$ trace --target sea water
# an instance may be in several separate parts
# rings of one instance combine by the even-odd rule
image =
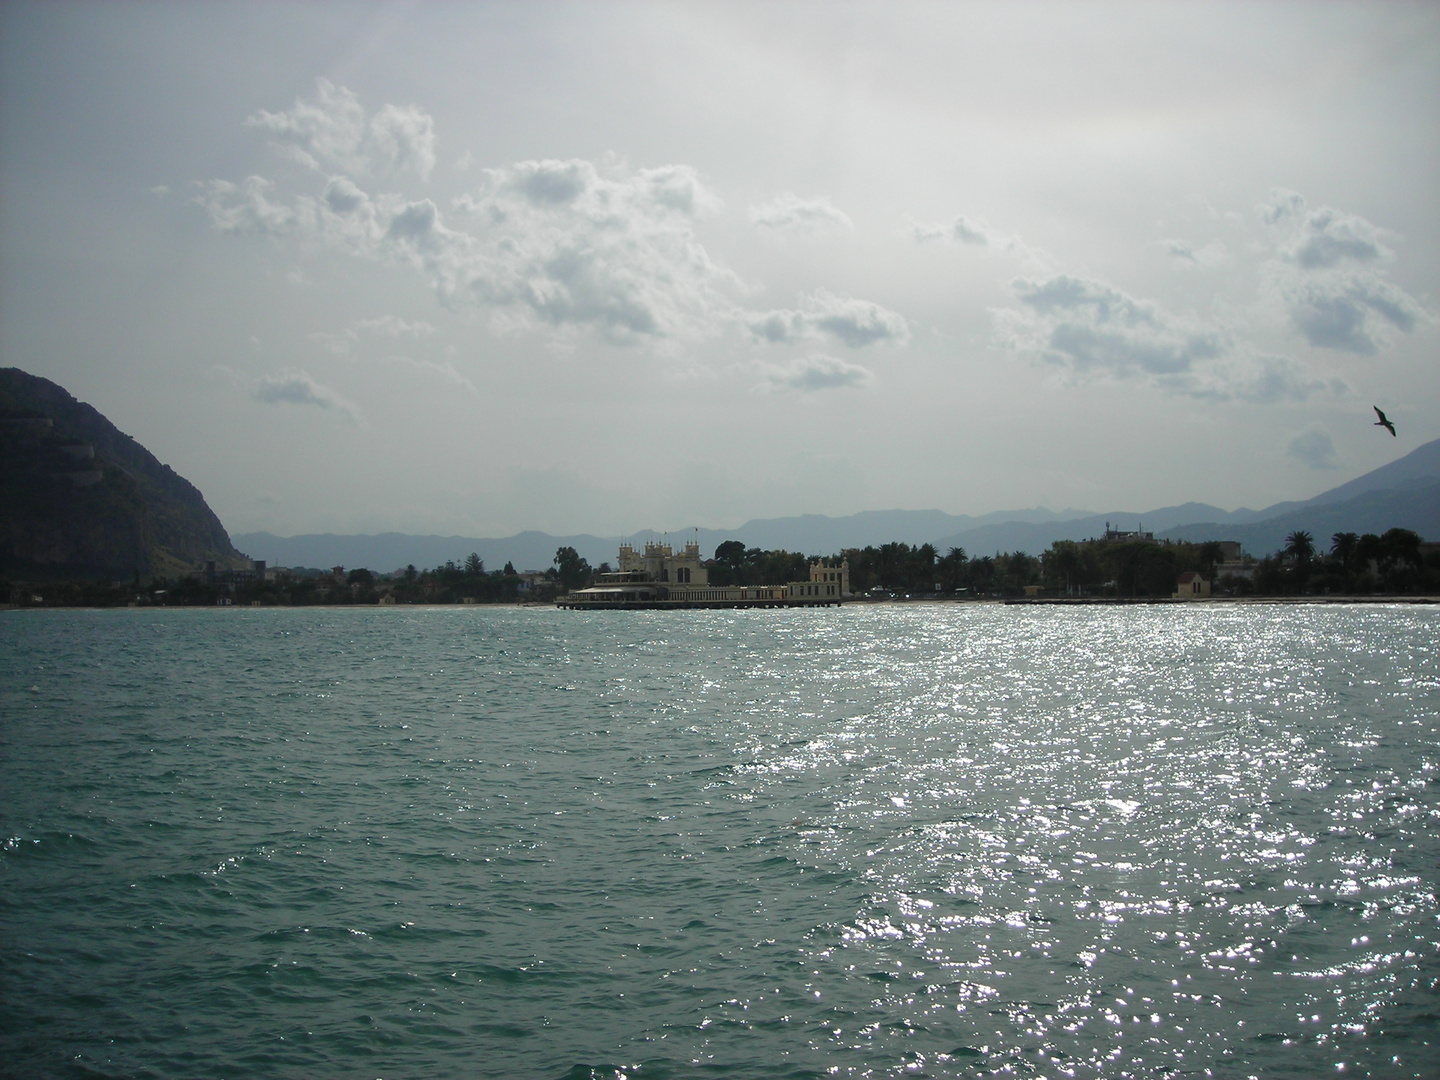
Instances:
[[[12,611],[0,618],[0,1073],[21,1077],[766,1077],[999,1075],[1021,1077],[1440,1076],[1440,615],[1415,606],[1020,607],[916,604],[735,612],[583,612],[499,608]]]

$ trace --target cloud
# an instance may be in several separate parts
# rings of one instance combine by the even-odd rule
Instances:
[[[336,332],[313,332],[308,337],[336,356],[348,356],[358,342],[359,336],[352,328]]]
[[[1274,189],[1271,193],[1271,201],[1257,207],[1257,211],[1264,222],[1269,225],[1278,225],[1289,219],[1297,218],[1303,211],[1306,204],[1304,197],[1298,193],[1287,189]]]
[[[829,336],[852,349],[879,343],[902,344],[909,339],[909,326],[901,315],[872,302],[831,294],[823,289],[804,298],[806,305],[802,310],[781,310],[748,314],[744,320],[753,339],[773,344],[783,344]]]
[[[750,208],[750,220],[758,228],[779,234],[811,234],[839,230],[849,230],[853,228],[852,220],[842,211],[835,207],[827,197],[804,199],[787,192],[770,201]]]
[[[434,326],[422,320],[407,321],[397,316],[387,314],[374,318],[359,320],[343,330],[332,332],[314,332],[308,336],[333,354],[339,356],[349,356],[364,337],[405,338],[420,338],[432,336],[437,332]]]
[[[1282,251],[1281,256],[1307,269],[1328,268],[1345,261],[1368,263],[1390,257],[1391,253],[1380,241],[1381,231],[1362,217],[1344,214],[1328,207],[1322,207],[1305,216],[1291,245]]]
[[[472,381],[462,374],[450,362],[443,363],[400,355],[385,358],[382,362],[388,365],[405,367],[424,377],[437,378],[469,393],[478,395],[478,391]]]
[[[695,234],[696,219],[720,207],[719,200],[689,167],[673,165],[633,171],[619,165],[603,170],[590,161],[525,161],[503,168],[485,170],[486,183],[455,203],[473,229],[462,244],[450,242],[450,258],[457,263],[455,292],[524,323],[557,327],[586,326],[617,344],[707,333],[716,329],[717,319],[734,306],[725,293],[739,284],[731,273],[713,262]]]
[[[395,315],[384,315],[376,318],[359,320],[354,326],[359,331],[392,338],[411,337],[418,338],[432,336],[437,332],[434,326],[423,320],[407,321]]]
[[[767,388],[795,390],[809,392],[866,386],[874,380],[873,373],[865,366],[822,354],[776,364],[766,364],[761,367]]]
[[[1177,259],[1195,266],[1213,268],[1220,266],[1227,260],[1228,252],[1223,242],[1217,239],[1197,249],[1193,244],[1186,240],[1170,239],[1162,242],[1167,252]]]
[[[950,223],[945,225],[921,224],[913,227],[911,235],[918,243],[947,242],[980,247],[991,247],[1002,250],[1024,249],[1024,244],[1015,236],[1008,236],[1000,234],[984,223],[964,216],[958,216]]]
[[[1326,389],[1337,395],[1348,392],[1348,387],[1338,379],[1327,382],[1290,357],[1238,352],[1217,362],[1210,371],[1201,373],[1189,386],[1180,388],[1180,392],[1197,397],[1224,400],[1232,398],[1257,404],[1271,404],[1283,402],[1301,402]]]
[[[712,259],[696,233],[699,220],[721,208],[721,201],[692,168],[680,164],[635,169],[619,161],[531,160],[483,170],[479,184],[443,210],[435,201],[361,186],[356,166],[379,161],[393,172],[413,164],[419,151],[402,153],[397,132],[411,131],[383,109],[385,140],[348,90],[320,81],[316,101],[300,102],[289,113],[260,113],[250,121],[275,135],[317,169],[340,168],[314,189],[282,198],[269,180],[254,175],[240,183],[216,179],[199,185],[198,200],[218,230],[326,247],[358,258],[411,268],[423,275],[444,305],[485,310],[498,330],[587,330],[612,344],[678,343],[748,327],[763,340],[828,337],[852,347],[909,337],[904,319],[876,304],[817,292],[800,312],[749,313],[733,298],[745,288],[735,274]],[[328,349],[344,350],[345,339],[322,339]]]
[[[386,104],[368,118],[354,93],[321,77],[316,80],[316,96],[310,100],[298,99],[290,110],[272,113],[261,109],[246,120],[247,125],[269,132],[275,144],[312,169],[331,169],[358,175],[383,174],[407,170],[426,180],[435,165],[435,139],[433,119],[418,107]]]
[[[1357,274],[1288,282],[1283,290],[1294,325],[1312,346],[1363,355],[1372,355],[1392,341],[1388,327],[1409,334],[1418,322],[1432,320],[1430,313],[1404,291],[1375,275]]]
[[[1313,469],[1320,470],[1330,470],[1338,467],[1332,437],[1317,424],[1312,423],[1292,436],[1287,445],[1288,455]]]
[[[1075,378],[1145,379],[1164,392],[1215,400],[1240,399],[1261,402],[1304,399],[1325,385],[1289,358],[1255,355],[1237,346],[1225,329],[1171,313],[1154,303],[1132,296],[1104,282],[1064,275],[1042,280],[1018,279],[1011,284],[1020,307],[995,311],[997,339],[1005,348],[1066,370]]]
[[[169,186],[163,184],[154,186],[148,189],[149,194],[161,199],[165,198],[170,194],[170,190]]]
[[[207,212],[216,228],[223,232],[235,234],[244,233],[271,236],[283,236],[293,233],[302,226],[302,216],[296,209],[271,199],[270,193],[275,187],[270,181],[258,176],[251,176],[239,184],[223,180],[213,180],[199,183],[200,194],[195,199]]]
[[[284,371],[275,375],[264,376],[257,380],[251,393],[255,400],[271,405],[290,404],[315,407],[324,410],[333,410],[352,422],[360,421],[360,412],[357,406],[342,397],[332,389],[320,383],[303,371]]]
[[[1270,289],[1287,309],[1292,325],[1311,346],[1359,355],[1372,355],[1393,343],[1395,332],[1412,333],[1418,323],[1434,321],[1434,314],[1403,290],[1386,279],[1384,268],[1394,256],[1383,240],[1391,234],[1359,216],[1328,207],[1309,209],[1303,196],[1293,191],[1274,191],[1271,202],[1259,208],[1262,219],[1277,232],[1275,254],[1270,263]]]
[[[713,332],[731,321],[735,305],[726,295],[740,286],[735,276],[712,261],[695,234],[696,219],[720,203],[692,170],[681,166],[633,170],[618,165],[605,171],[586,161],[534,161],[486,171],[482,186],[456,200],[454,222],[430,199],[410,200],[399,194],[369,194],[346,177],[331,178],[320,196],[298,194],[287,205],[272,197],[273,186],[257,177],[239,185],[217,180],[202,186],[201,202],[221,231],[282,237],[293,235],[358,257],[412,267],[424,275],[444,304],[488,308],[503,326],[589,327],[611,342],[629,343]]]

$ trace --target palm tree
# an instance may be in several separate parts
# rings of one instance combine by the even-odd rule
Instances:
[[[1359,542],[1359,535],[1353,532],[1338,532],[1332,536],[1331,554],[1340,563],[1341,571],[1348,574]]]
[[[1300,564],[1307,564],[1310,560],[1314,553],[1314,544],[1311,534],[1302,530],[1298,530],[1287,535],[1284,554]]]

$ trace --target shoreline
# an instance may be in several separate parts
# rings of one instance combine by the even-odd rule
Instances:
[[[1219,605],[1254,606],[1276,605],[1287,606],[1394,605],[1419,606],[1440,605],[1440,595],[1345,595],[1335,596],[1209,597],[1201,599],[1176,599],[1172,597],[1086,597],[957,599],[940,597],[894,598],[856,598],[832,605],[783,605],[789,607],[833,607],[930,605],[941,606],[1080,607],[1098,606],[1127,607],[1177,606],[1198,607]],[[483,604],[425,603],[383,605],[379,604],[245,605],[148,605],[104,606],[82,605],[19,605],[0,603],[0,612],[73,610],[78,611],[175,611],[344,610],[529,609],[591,610],[591,606],[570,608],[552,601],[503,601]],[[651,610],[697,610],[698,606],[675,605]],[[596,607],[592,610],[614,610],[614,606]]]

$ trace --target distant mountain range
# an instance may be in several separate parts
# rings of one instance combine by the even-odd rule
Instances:
[[[222,523],[191,484],[94,409],[49,380],[12,368],[0,370],[0,574],[23,580],[77,576],[88,577],[173,576],[188,572],[207,560],[237,566],[244,557],[234,549]]]
[[[0,575],[23,579],[63,576],[178,575],[209,561],[236,567],[249,555],[277,565],[395,570],[411,564],[424,569],[477,552],[491,569],[510,563],[522,571],[549,568],[558,547],[573,547],[593,565],[614,560],[619,543],[666,539],[676,545],[694,539],[708,557],[722,541],[821,555],[894,541],[963,548],[973,556],[1009,551],[1042,552],[1058,539],[1082,540],[1103,534],[1107,524],[1129,530],[1142,526],[1162,539],[1237,540],[1255,556],[1274,552],[1294,530],[1308,531],[1322,550],[1336,531],[1379,532],[1398,526],[1440,539],[1440,439],[1427,443],[1398,460],[1304,501],[1230,512],[1197,502],[1137,512],[1028,509],[972,516],[926,511],[873,511],[837,518],[816,515],[754,520],[736,528],[636,533],[626,537],[558,536],[532,531],[500,539],[400,534],[275,536],[264,532],[229,535],[196,488],[94,409],[49,380],[12,368],[0,370]]]
[[[1302,502],[1282,502],[1261,510],[1228,511],[1195,502],[1141,512],[1051,511],[1043,508],[998,512],[976,517],[937,511],[873,511],[837,518],[815,515],[755,520],[733,529],[695,529],[604,538],[588,534],[557,536],[532,531],[501,539],[446,536],[311,534],[284,538],[261,532],[234,535],[235,546],[277,565],[366,567],[383,572],[411,564],[424,569],[477,552],[490,569],[510,562],[521,571],[548,568],[558,547],[572,546],[593,565],[614,560],[618,544],[667,538],[673,545],[696,539],[707,556],[725,540],[741,540],[747,546],[828,555],[844,549],[897,541],[911,544],[932,543],[942,552],[960,546],[973,556],[1005,551],[1042,552],[1058,539],[1083,540],[1103,534],[1106,524],[1131,531],[1141,526],[1162,538],[1192,540],[1238,540],[1251,554],[1264,555],[1281,548],[1287,535],[1298,530],[1309,531],[1322,551],[1336,531],[1381,532],[1394,526],[1411,529],[1428,538],[1440,538],[1440,440],[1435,440],[1391,463]]]

